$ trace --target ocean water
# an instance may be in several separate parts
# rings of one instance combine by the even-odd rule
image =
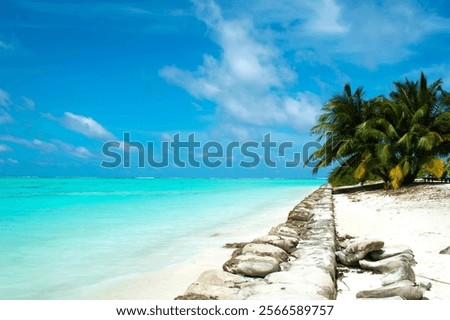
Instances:
[[[223,233],[226,240],[226,232],[238,225],[251,227],[252,221],[286,206],[291,207],[324,182],[323,180],[243,179],[112,179],[76,178],[0,178],[0,299],[78,299],[85,288],[95,289],[96,284],[160,269],[166,266],[186,261],[206,248],[221,245],[214,236]]]

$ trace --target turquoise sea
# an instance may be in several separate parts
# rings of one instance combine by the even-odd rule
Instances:
[[[159,269],[165,266],[182,262],[199,253],[206,247],[222,245],[215,240],[214,235],[238,225],[250,225],[260,214],[277,210],[281,207],[292,206],[324,182],[323,180],[242,179],[123,179],[78,178],[0,178],[0,299],[77,299],[85,287],[93,288],[99,283]]]

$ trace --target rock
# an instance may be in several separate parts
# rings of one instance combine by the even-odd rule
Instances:
[[[289,253],[296,249],[296,245],[297,246],[299,241],[297,238],[284,236],[276,235],[268,235],[261,237],[257,238],[252,241],[254,243],[267,243],[276,246],[285,251]]]
[[[350,263],[348,262],[346,257],[343,251],[337,251],[336,253],[336,257],[339,262],[345,265],[354,265],[357,263]]]
[[[287,272],[277,272],[269,274],[265,279],[268,283],[281,283],[290,284],[294,283],[300,286],[306,283],[313,283],[317,285],[334,285],[333,280],[329,273],[320,266],[312,265],[307,266],[293,266],[291,270]]]
[[[291,264],[287,262],[282,262],[281,264],[280,262],[280,267],[281,271],[289,271],[290,267],[291,269]]]
[[[195,295],[198,296],[210,297],[214,297],[214,300],[242,300],[246,298],[241,292],[241,290],[237,288],[232,288],[220,286],[212,285],[201,283],[196,282],[190,285],[183,296]]]
[[[431,289],[432,285],[430,282],[421,282],[417,285],[427,291],[429,291]]]
[[[407,253],[413,255],[413,253],[410,247],[403,245],[399,245],[401,246],[386,246],[379,250],[370,252],[368,256],[373,260],[380,260],[404,253]]]
[[[227,261],[223,266],[223,270],[231,273],[254,277],[264,277],[272,272],[276,272],[281,270],[279,262],[275,258],[268,256],[259,256],[251,254],[247,254],[243,255],[240,255]]]
[[[290,237],[297,239],[299,239],[299,235],[297,231],[293,228],[285,225],[286,224],[281,224],[276,227],[272,228],[269,233],[269,235],[277,235],[281,236]]]
[[[287,286],[291,285],[296,286],[298,290],[305,292],[313,293],[329,299],[336,299],[336,293],[335,282],[329,273],[318,266],[312,265],[311,266],[295,267],[291,268],[291,270],[287,272],[277,272],[269,274],[265,279],[269,284],[283,284]]]
[[[329,185],[319,189],[293,208],[287,220],[272,229],[268,235],[260,237],[249,243],[228,243],[227,247],[235,248],[233,255],[223,266],[223,270],[209,270],[203,273],[188,289],[185,295],[179,298],[196,299],[258,299],[271,300],[284,299],[301,300],[336,299],[336,262],[335,251],[336,247],[332,197],[332,189]],[[294,253],[299,258],[295,260]]]
[[[316,287],[305,287],[301,285],[292,283],[288,284],[280,283],[275,283],[262,286],[257,286],[250,288],[248,298],[245,300],[313,300],[323,300],[327,298],[317,292],[320,290]]]
[[[295,220],[287,220],[285,224],[286,226],[295,230],[296,230],[298,237],[296,238],[300,239],[303,235],[307,229],[308,225],[308,222],[301,221]]]
[[[300,203],[300,204],[305,207],[311,209],[315,207],[316,203],[316,201],[314,200],[306,199],[304,200]]]
[[[343,249],[344,249],[350,245],[354,240],[355,238],[347,234],[346,234],[342,236],[337,235],[337,239],[340,247]]]
[[[450,254],[450,246],[444,249],[439,252],[441,254]]]
[[[343,249],[347,248],[351,243],[352,242],[348,239],[345,240],[341,242],[339,242],[340,247]]]
[[[241,248],[245,246],[245,245],[249,243],[247,242],[236,242],[232,243],[227,243],[223,246],[226,248]]]
[[[406,263],[401,266],[395,269],[389,273],[384,276],[381,280],[383,286],[389,285],[403,280],[409,280],[413,282],[416,280],[414,271],[411,267],[409,263]]]
[[[398,255],[385,259],[377,261],[373,261],[363,260],[359,261],[359,264],[362,269],[370,270],[375,272],[384,274],[389,273],[398,268],[403,266],[405,263],[410,265],[416,262],[415,261],[413,255],[405,253]]]
[[[360,298],[358,299],[365,300],[407,300],[402,297],[398,296],[391,296],[393,297],[379,298]]]
[[[290,211],[290,213],[288,215],[288,219],[290,220],[294,220],[306,222],[310,220],[313,215],[309,210],[301,208],[295,208],[294,210]]]
[[[384,242],[377,240],[357,240],[348,245],[343,251],[337,251],[336,254],[338,261],[345,265],[351,265],[363,259],[368,253],[372,251],[379,250],[384,246]]]
[[[294,207],[294,209],[302,209],[309,210],[313,209],[314,206],[310,203],[306,203],[302,201],[303,202],[301,202]]]
[[[239,287],[243,287],[249,285],[255,284],[257,282],[256,279],[251,278],[240,275],[230,273],[222,270],[215,269],[211,269],[203,272],[199,277],[196,282],[199,283],[210,285],[220,286],[232,288]]]
[[[372,290],[367,290],[358,292],[356,296],[358,298],[385,298],[398,296],[404,299],[409,300],[421,300],[423,296],[422,290],[412,282],[408,280],[405,280],[380,288]]]
[[[242,248],[238,248],[236,249],[232,252],[231,257],[234,258],[242,254]]]
[[[279,262],[277,263],[285,262],[287,261],[289,257],[287,253],[283,250],[276,246],[269,244],[248,243],[245,247],[242,248],[242,254],[248,254],[246,253],[254,254],[260,256],[269,256],[274,258]]]

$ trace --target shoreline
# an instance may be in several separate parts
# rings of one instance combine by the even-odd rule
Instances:
[[[245,217],[237,224],[233,222],[233,228],[227,225],[215,230],[208,237],[213,238],[216,245],[203,245],[206,249],[184,261],[168,265],[161,269],[145,273],[135,274],[117,279],[112,279],[80,289],[78,295],[82,299],[109,300],[172,300],[185,292],[187,287],[197,279],[201,273],[208,269],[221,269],[223,264],[230,256],[234,249],[223,247],[227,243],[250,241],[269,232],[272,227],[285,220],[288,213],[294,205],[319,188],[314,186],[304,194],[299,194],[299,198],[290,203],[284,203],[280,206],[262,211],[257,220],[253,217]]]
[[[355,192],[332,194],[333,226],[335,222],[336,238],[347,235],[358,238],[373,238],[385,241],[386,245],[406,245],[411,247],[418,263],[415,267],[417,282],[432,282],[431,291],[424,292],[427,299],[450,299],[450,277],[445,273],[450,267],[450,255],[443,255],[438,252],[449,246],[450,242],[446,235],[450,234],[450,218],[446,212],[450,212],[450,185],[420,184],[398,190],[359,190]],[[230,242],[249,242],[258,237],[266,235],[270,229],[287,220],[288,214],[295,204],[286,204],[282,207],[277,207],[276,214],[265,212],[256,219],[252,218],[243,219],[239,224],[227,225],[208,236],[214,238],[215,245],[205,245],[201,253],[192,256],[186,261],[169,265],[156,271],[138,274],[97,284],[81,291],[81,299],[148,300],[171,300],[185,293],[189,286],[195,282],[203,272],[211,269],[222,270],[222,266],[230,257],[235,249],[223,248],[224,244]],[[381,274],[351,270],[340,279],[336,280],[337,300],[356,300],[356,292],[380,287]],[[309,196],[298,199],[297,203],[313,194],[320,188],[312,187]],[[287,282],[292,285],[299,280],[289,275]],[[272,290],[264,297],[268,299],[272,296],[280,298]],[[317,224],[312,220],[312,225]]]
[[[336,243],[334,217],[332,198],[332,189],[330,185],[326,184],[321,186],[295,205],[284,219],[270,229],[269,233],[263,234],[249,242],[239,242],[234,244],[235,249],[221,268],[206,269],[186,290],[184,294],[176,297],[176,300],[322,300],[336,299],[336,260],[335,255]]]
[[[100,179],[81,179],[75,182],[69,179],[10,179],[0,200],[4,208],[0,230],[3,236],[1,245],[5,250],[1,272],[12,275],[0,280],[3,299],[29,299],[60,300],[83,299],[107,299],[115,296],[106,288],[118,288],[119,292],[124,291],[144,276],[152,277],[152,272],[171,266],[179,267],[182,262],[192,263],[194,259],[214,248],[220,251],[225,243],[244,238],[254,231],[266,232],[302,197],[307,195],[320,184],[311,180],[225,179],[153,179],[115,179],[105,183]],[[173,299],[172,295],[164,295],[163,299]],[[130,299],[138,296],[130,292]]]

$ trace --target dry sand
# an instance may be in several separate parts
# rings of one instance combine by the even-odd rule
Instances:
[[[342,236],[347,235],[360,238],[382,239],[386,245],[408,245],[413,251],[417,265],[413,267],[417,282],[430,282],[432,286],[431,290],[425,293],[425,298],[444,300],[450,299],[450,256],[438,253],[450,245],[450,185],[438,184],[436,183],[406,187],[399,190],[383,191],[385,190],[367,191],[334,195],[336,227],[338,235]],[[347,300],[354,299],[358,291],[381,287],[380,276],[369,273],[357,273],[353,270],[344,274],[342,281],[338,281],[338,300]]]

